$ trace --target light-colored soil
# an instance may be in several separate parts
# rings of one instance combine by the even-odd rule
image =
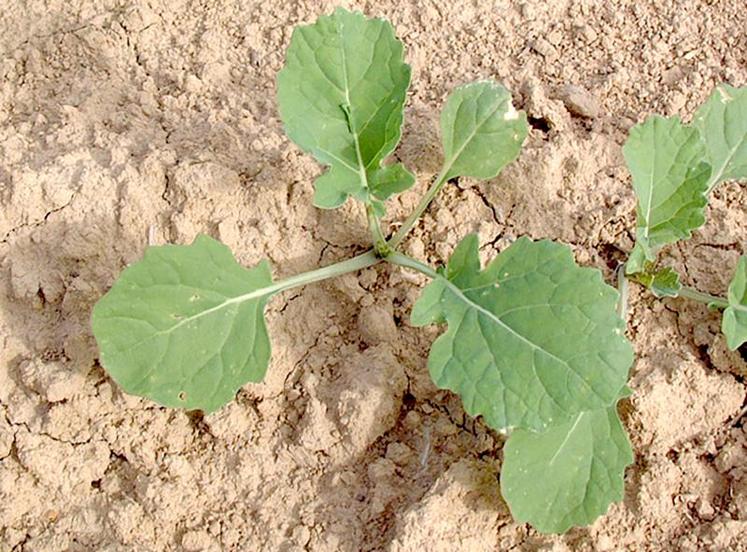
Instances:
[[[311,183],[321,168],[285,139],[277,114],[274,83],[293,26],[334,8],[331,2],[5,0],[0,7],[0,551],[125,550],[399,551],[604,550],[747,550],[747,419],[737,419],[745,401],[747,366],[741,354],[729,352],[719,331],[719,314],[683,300],[659,301],[633,287],[628,330],[638,355],[630,383],[635,395],[622,406],[637,458],[626,474],[626,498],[593,526],[548,538],[512,521],[498,491],[502,439],[480,422],[466,417],[456,396],[434,389],[425,366],[428,347],[439,330],[410,328],[407,315],[423,281],[384,266],[283,294],[268,306],[274,354],[266,382],[244,387],[235,402],[210,417],[169,410],[123,394],[100,369],[89,325],[90,309],[126,264],[139,258],[148,242],[189,242],[200,231],[225,241],[248,266],[267,256],[279,277],[347,257],[367,247],[365,217],[356,205],[325,213],[311,207]],[[620,149],[629,127],[650,112],[690,116],[717,82],[747,85],[747,12],[743,1],[506,1],[485,2],[373,2],[345,3],[393,20],[414,71],[400,158],[419,175],[417,188],[391,203],[390,218],[397,221],[410,210],[440,163],[437,113],[452,86],[480,77],[496,78],[509,87],[535,124],[520,159],[492,182],[461,181],[445,190],[406,244],[410,253],[434,263],[443,261],[463,234],[478,231],[486,259],[521,234],[570,243],[580,263],[601,268],[607,278],[632,245],[634,199]],[[723,293],[739,254],[747,252],[747,188],[727,182],[713,195],[707,224],[690,242],[668,249],[663,258],[683,272],[686,282],[710,293]],[[564,94],[565,85],[584,87],[590,98]]]

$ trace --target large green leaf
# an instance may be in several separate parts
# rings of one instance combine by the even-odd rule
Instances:
[[[530,523],[537,531],[544,533],[563,533],[573,526],[587,525],[606,512],[610,504],[623,498],[625,468],[633,461],[632,449],[615,407],[580,413],[574,419],[539,433],[519,429],[512,432],[504,448],[504,457],[501,473],[501,490],[516,521]]]
[[[473,416],[482,415],[489,425],[498,430],[520,427],[539,431],[568,419],[582,411],[603,408],[613,404],[626,380],[633,356],[631,347],[623,333],[623,324],[616,312],[617,291],[604,283],[598,270],[576,266],[568,247],[548,241],[532,241],[523,237],[504,251],[484,270],[480,271],[477,236],[471,235],[464,239],[450,258],[444,275],[435,278],[416,303],[412,316],[413,325],[447,321],[449,329],[434,342],[429,357],[429,369],[435,384],[460,394],[466,411]]]
[[[713,169],[709,181],[709,191],[724,180],[737,179],[747,179],[747,87],[736,88],[723,83],[714,90],[704,105],[699,109],[694,118],[694,125],[699,129],[705,145],[708,160]]]
[[[480,81],[457,87],[450,95],[441,114],[441,128],[444,153],[444,167],[446,179],[458,176],[467,176],[484,179],[495,177],[502,168],[517,157],[528,131],[526,114],[515,110],[511,102],[511,95],[505,88],[492,81]]]
[[[362,14],[338,8],[331,16],[321,16],[313,25],[295,27],[287,53],[286,65],[278,75],[278,98],[280,113],[288,135],[296,144],[331,168],[315,182],[315,205],[329,209],[338,206],[350,195],[366,202],[384,199],[395,192],[404,190],[414,183],[414,176],[401,166],[395,169],[381,167],[381,162],[393,151],[400,139],[405,97],[410,78],[410,67],[403,62],[403,47],[394,35],[391,25],[383,19],[367,19]]]
[[[645,261],[653,261],[660,247],[691,236],[691,231],[703,225],[705,221],[706,194],[711,167],[704,161],[705,149],[697,129],[683,125],[678,117],[666,118],[651,116],[643,123],[633,127],[623,149],[624,156],[632,176],[632,183],[638,200],[636,246],[627,265],[627,271],[631,273],[643,271]]]
[[[264,377],[270,357],[270,345],[263,316],[264,303],[274,291],[269,266],[266,260],[249,271],[239,265],[227,247],[207,236],[199,235],[191,245],[168,245],[148,248],[143,259],[125,269],[111,289],[95,306],[92,319],[93,331],[99,346],[101,363],[117,383],[128,393],[147,397],[163,405],[212,412],[233,399],[238,389],[249,381],[258,382]]]
[[[727,339],[727,343],[730,349],[735,350],[747,341],[747,256],[741,256],[738,263],[735,273],[728,290],[728,299],[729,305],[724,312],[722,322],[722,331],[725,335]]]

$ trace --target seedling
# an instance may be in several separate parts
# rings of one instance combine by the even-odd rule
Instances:
[[[126,392],[149,398],[165,406],[213,412],[232,400],[242,385],[263,380],[270,358],[270,344],[263,312],[267,299],[282,291],[386,262],[427,275],[431,280],[412,309],[412,325],[447,324],[449,328],[433,343],[427,364],[435,385],[459,394],[468,413],[508,436],[501,475],[501,490],[517,520],[529,522],[541,532],[563,532],[573,525],[587,525],[623,496],[623,469],[633,461],[631,448],[615,404],[629,392],[625,384],[634,357],[617,310],[619,291],[605,284],[598,269],[578,267],[568,247],[548,240],[519,239],[481,269],[476,235],[467,236],[456,248],[444,268],[433,268],[403,253],[400,246],[440,190],[455,177],[491,179],[518,156],[527,132],[526,115],[514,109],[509,92],[494,81],[481,81],[457,87],[447,99],[440,118],[444,165],[417,206],[392,236],[381,225],[388,198],[411,187],[416,177],[400,163],[385,163],[399,142],[410,69],[403,59],[403,48],[388,22],[340,9],[313,24],[295,28],[278,83],[279,109],[288,137],[328,168],[315,182],[314,204],[321,208],[334,209],[350,198],[364,205],[373,249],[348,260],[282,280],[273,280],[268,261],[248,269],[239,265],[228,248],[208,236],[198,235],[192,244],[149,247],[142,260],[127,268],[93,310],[93,330],[100,348],[100,362]],[[634,255],[642,267],[671,233],[657,234],[647,213],[644,236]],[[745,282],[743,262],[740,280],[733,286],[733,324],[743,325]],[[706,166],[699,163],[685,181],[705,193]],[[697,150],[694,130],[681,139]],[[730,160],[721,169],[721,179],[732,176]],[[698,161],[698,151],[693,151],[687,163]]]
[[[637,233],[635,247],[626,264],[626,272],[629,278],[646,286],[658,297],[683,297],[703,302],[716,309],[723,309],[722,329],[730,349],[735,350],[747,340],[747,256],[743,255],[739,260],[726,297],[713,296],[681,285],[679,275],[670,267],[657,267],[657,253],[662,247],[690,237],[692,232],[705,224],[705,208],[711,191],[725,180],[747,180],[747,89],[721,85],[714,90],[706,102],[697,112],[691,125],[684,125],[678,117],[653,116],[632,129],[623,150],[637,198]]]

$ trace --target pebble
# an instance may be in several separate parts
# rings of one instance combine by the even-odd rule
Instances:
[[[575,115],[592,119],[597,117],[600,111],[600,107],[598,101],[589,91],[582,87],[574,85],[565,85],[559,92],[558,97],[562,100],[568,111]]]

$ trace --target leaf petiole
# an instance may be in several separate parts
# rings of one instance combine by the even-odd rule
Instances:
[[[266,288],[266,295],[270,295],[284,291],[293,288],[324,280],[347,273],[357,271],[375,265],[382,261],[373,250],[369,250],[368,252],[340,262],[307,272],[295,275],[285,279],[274,282],[272,286]]]
[[[433,279],[437,278],[441,275],[429,266],[413,258],[398,252],[394,250],[386,259],[390,263],[415,270]]]
[[[404,239],[426,210],[435,197],[440,191],[447,180],[448,171],[451,169],[451,163],[446,163],[443,168],[419,203],[413,211],[402,224],[391,240],[389,240],[388,245],[394,251]]]
[[[616,271],[617,287],[619,295],[617,307],[617,311],[619,316],[624,322],[627,321],[628,305],[628,297],[629,293],[628,286],[628,278],[625,273],[627,264],[623,263],[617,267]]]
[[[688,287],[683,286],[679,291],[678,295],[680,296],[706,304],[713,308],[724,309],[728,307],[729,303],[725,298],[704,293]]]

